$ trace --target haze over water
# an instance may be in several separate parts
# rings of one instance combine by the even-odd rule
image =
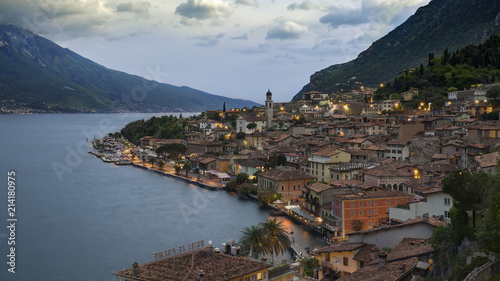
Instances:
[[[142,263],[152,261],[155,252],[200,240],[213,240],[217,248],[228,239],[238,240],[242,229],[248,226],[255,225],[269,217],[266,211],[258,208],[256,203],[240,199],[225,192],[210,191],[130,166],[117,166],[104,162],[87,153],[89,145],[86,140],[90,134],[99,136],[118,131],[128,122],[150,118],[154,114],[53,114],[49,115],[0,115],[0,140],[1,148],[0,165],[4,186],[0,191],[0,280],[76,280],[116,280],[111,273],[131,266],[133,262]],[[7,171],[16,171],[16,274],[7,273],[7,224]],[[295,241],[306,246],[319,246],[318,238],[306,232],[288,220],[283,221],[288,230],[294,225]]]

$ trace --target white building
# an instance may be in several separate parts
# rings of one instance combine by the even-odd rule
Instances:
[[[266,120],[264,117],[250,116],[240,116],[236,119],[237,127],[237,133],[242,132],[246,134],[248,134],[265,129],[266,127]],[[251,130],[247,128],[247,124],[255,123],[257,126],[255,129]]]
[[[391,158],[397,160],[402,160],[402,161],[406,160],[409,156],[409,141],[405,140],[396,140],[395,139],[388,141],[386,144],[386,158]]]
[[[409,209],[394,207],[389,208],[389,219],[395,219],[402,220],[415,219],[422,216],[427,213],[430,217],[439,216],[443,216],[445,222],[450,224],[450,214],[449,212],[452,205],[452,199],[451,195],[444,193],[440,189],[435,192],[430,193],[426,194],[425,201],[415,202],[408,203]]]

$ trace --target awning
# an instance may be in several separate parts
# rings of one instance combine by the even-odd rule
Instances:
[[[310,214],[303,210],[299,208],[295,208],[291,209],[293,212],[302,217],[311,221],[314,221],[316,218]]]

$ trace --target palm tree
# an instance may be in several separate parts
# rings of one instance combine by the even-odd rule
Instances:
[[[241,231],[242,235],[240,238],[240,242],[243,246],[243,251],[249,251],[249,256],[252,257],[254,252],[259,256],[265,253],[265,246],[266,242],[265,239],[265,235],[263,227],[259,226],[252,226],[250,227],[245,227],[243,231]]]
[[[192,163],[188,160],[186,160],[185,159],[183,168],[186,172],[186,177],[188,177],[188,173],[191,168],[192,168]]]
[[[280,253],[284,254],[290,246],[291,244],[288,232],[284,228],[281,221],[278,222],[276,218],[272,219],[268,219],[264,222],[261,222],[259,225],[263,228],[266,238],[265,248],[265,252],[271,254],[271,265],[273,262],[273,257],[274,253]]]
[[[160,159],[159,161],[158,159],[158,165],[160,170],[163,170],[164,165],[165,167],[165,162],[164,161]]]

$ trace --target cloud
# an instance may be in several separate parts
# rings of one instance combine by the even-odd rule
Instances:
[[[328,8],[328,14],[320,18],[319,22],[325,24],[332,28],[337,28],[343,25],[356,26],[368,23],[372,25],[377,25],[381,27],[386,26],[386,27],[400,21],[399,17],[403,14],[412,11],[415,6],[426,4],[429,0],[410,0],[406,1],[394,0],[363,0],[354,2],[349,6],[343,6],[335,5]]]
[[[240,5],[244,5],[254,7],[258,7],[258,2],[255,0],[236,0],[235,3],[235,4]]]
[[[195,44],[195,46],[200,47],[210,47],[218,45],[219,42],[221,38],[222,38],[226,35],[224,33],[220,33],[216,35],[208,35],[193,37],[190,39],[198,40],[199,42]]]
[[[201,21],[207,20],[211,20],[214,22],[220,21],[224,18],[229,17],[233,13],[235,9],[233,5],[225,1],[207,0],[189,0],[185,3],[183,3],[176,7],[175,14],[181,15],[181,24],[188,25],[193,25]]]
[[[369,21],[368,17],[364,16],[361,11],[352,10],[348,11],[337,11],[331,12],[324,16],[319,19],[320,23],[326,24],[332,28],[336,28],[342,25],[359,25],[365,23]]]
[[[300,3],[293,3],[288,5],[287,8],[289,10],[311,10],[315,9],[320,10],[322,9],[320,5],[318,5],[306,0],[299,4]]]
[[[307,26],[301,25],[291,21],[278,21],[275,26],[268,31],[266,36],[266,40],[275,39],[282,40],[297,39],[307,32],[308,30]]]
[[[235,37],[231,37],[232,40],[248,40],[248,38],[249,38],[247,34],[246,33],[240,36]]]
[[[118,13],[122,13],[126,12],[134,14],[143,17],[148,16],[150,7],[151,7],[151,3],[150,3],[146,1],[137,1],[135,2],[121,3],[116,6],[116,12]]]

